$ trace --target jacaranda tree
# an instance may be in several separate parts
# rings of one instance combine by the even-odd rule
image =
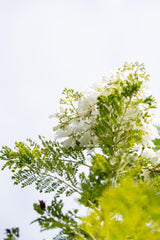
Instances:
[[[50,116],[58,118],[58,125],[54,127],[54,140],[47,140],[39,135],[39,144],[29,139],[25,143],[16,141],[14,150],[4,145],[1,151],[0,159],[4,161],[3,170],[7,167],[12,171],[14,183],[19,184],[23,187],[33,184],[39,192],[54,193],[54,197],[49,206],[43,201],[32,204],[39,217],[32,222],[38,222],[42,231],[50,229],[59,229],[59,235],[53,236],[53,240],[72,240],[76,239],[91,240],[141,240],[151,239],[156,240],[160,239],[160,141],[157,128],[153,124],[156,102],[151,94],[149,80],[144,65],[137,63],[126,64],[110,77],[106,77],[94,84],[83,93],[68,89],[64,89],[60,103],[60,111]],[[81,205],[85,206],[87,210],[87,215],[82,217],[81,208],[64,211],[64,196],[69,197],[74,195]],[[6,229],[6,240],[15,240],[19,238],[19,228]]]

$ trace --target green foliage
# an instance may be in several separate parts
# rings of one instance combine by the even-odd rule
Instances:
[[[146,126],[150,120],[150,109],[155,108],[155,99],[151,96],[144,97],[142,89],[142,84],[149,79],[143,64],[134,63],[129,65],[125,64],[109,82],[107,86],[103,89],[97,88],[98,95],[97,102],[93,103],[93,96],[87,100],[82,94],[71,89],[64,89],[63,93],[63,97],[60,101],[60,113],[55,114],[59,119],[59,124],[54,130],[60,130],[63,137],[68,137],[70,144],[66,147],[63,141],[51,140],[47,140],[43,137],[39,137],[39,145],[28,138],[28,143],[16,142],[13,150],[6,146],[2,147],[0,159],[4,161],[3,170],[7,167],[11,170],[13,174],[12,178],[15,184],[20,184],[24,187],[34,184],[38,191],[48,193],[53,192],[55,196],[48,207],[42,199],[38,204],[34,203],[33,207],[39,216],[33,222],[38,222],[42,231],[50,229],[60,229],[60,233],[53,240],[64,240],[84,239],[90,240],[139,239],[159,239],[159,231],[160,227],[159,216],[160,205],[159,192],[160,180],[159,176],[160,172],[160,164],[155,165],[149,156],[144,156],[140,153],[146,148],[151,151],[151,146],[145,145],[144,138],[148,133],[144,126]],[[77,209],[64,211],[62,197],[71,195],[77,193],[79,202],[90,210],[90,214],[85,218],[80,218]],[[16,240],[16,234],[15,229],[8,230],[7,240]],[[155,146],[153,152],[155,155],[160,148],[160,139],[153,140]],[[78,110],[79,102],[85,105]],[[137,150],[136,146],[140,147],[141,152]],[[81,141],[81,136],[86,137]],[[80,122],[83,125],[79,127]]]
[[[46,206],[44,202],[43,201],[39,201],[39,204],[34,203],[34,210],[41,216],[31,223],[38,222],[41,227],[41,231],[57,228],[61,229],[61,230],[58,237],[60,237],[60,239],[75,239],[76,236],[75,231],[77,227],[76,217],[78,210],[76,209],[73,211],[68,211],[68,212],[64,214],[63,211],[63,204],[62,200],[59,200],[55,197],[50,206]],[[57,239],[57,236],[56,238],[53,239]]]
[[[65,125],[68,125],[71,120],[76,117],[78,118],[77,105],[78,100],[82,97],[82,93],[76,92],[72,89],[69,89],[65,88],[62,93],[63,96],[64,97],[60,99],[61,109],[61,113],[57,115],[59,118],[59,123],[61,124],[61,128],[64,128]],[[65,105],[65,109],[64,110],[63,105]]]
[[[6,238],[3,240],[18,240],[19,236],[20,236],[19,233],[19,228],[12,228],[10,229],[6,229]]]
[[[111,181],[115,175],[114,169],[110,164],[108,160],[105,156],[98,154],[96,154],[96,155],[92,157],[92,162],[91,160],[92,166],[91,164],[89,175],[87,176],[83,173],[80,175],[81,181],[82,192],[79,201],[86,206],[90,206],[91,203],[97,205],[98,203],[98,199],[101,195],[104,189],[105,188],[111,184]]]
[[[84,154],[80,151],[77,152],[75,151],[71,153],[70,150],[63,148],[58,142],[54,141],[46,141],[44,138],[40,137],[41,142],[41,146],[34,142],[29,139],[29,146],[21,142],[15,144],[15,149],[13,150],[7,147],[3,147],[1,151],[1,159],[7,162],[3,165],[3,169],[7,166],[14,174],[12,178],[15,184],[21,183],[22,187],[25,187],[33,183],[37,184],[35,188],[41,192],[43,191],[48,192],[54,191],[57,196],[65,192],[66,195],[70,195],[74,192],[79,192],[78,188],[78,184],[77,180],[76,175],[78,171],[78,167],[84,164],[85,166],[85,161]]]
[[[87,217],[82,219],[83,222],[81,226],[80,225],[81,229],[90,235],[91,239],[102,240],[112,240],[116,239],[127,240],[136,240],[134,239],[142,240],[151,239],[158,240],[160,237],[160,233],[159,229],[160,223],[160,197],[158,192],[160,187],[160,179],[159,177],[153,181],[149,182],[145,182],[141,181],[137,184],[133,182],[133,180],[129,178],[125,178],[115,187],[104,191],[103,195],[100,199],[99,204],[99,208],[93,208],[91,213]],[[88,239],[82,236],[77,238],[83,240]],[[158,189],[155,188],[156,185]]]
[[[160,139],[157,139],[153,140],[154,146],[155,144],[155,149],[158,150],[160,150]]]
[[[154,99],[151,97],[143,99],[136,96],[137,93],[141,86],[142,82],[137,79],[136,73],[132,76],[128,76],[133,80],[131,81],[128,80],[124,81],[119,80],[119,81],[115,83],[115,88],[113,88],[112,92],[107,96],[102,95],[98,97],[98,102],[97,102],[99,113],[97,119],[97,123],[95,127],[95,132],[99,139],[99,143],[104,153],[114,156],[119,149],[129,151],[133,147],[135,143],[139,143],[141,140],[143,135],[146,134],[144,130],[138,128],[143,126],[143,122],[147,121],[148,115],[148,110],[155,107],[154,103]],[[130,116],[126,116],[130,110],[133,111],[142,103],[144,103],[147,105],[143,112],[137,111],[137,114],[133,117],[130,111]]]

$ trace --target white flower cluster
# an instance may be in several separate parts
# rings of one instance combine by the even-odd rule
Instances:
[[[56,130],[55,137],[58,139],[62,139],[64,147],[68,147],[70,146],[74,149],[76,144],[76,140],[78,140],[80,144],[80,146],[85,147],[91,148],[99,146],[98,145],[98,138],[93,131],[92,128],[95,125],[98,113],[97,107],[96,105],[97,101],[97,97],[102,94],[103,94],[107,95],[107,91],[111,88],[111,84],[114,79],[105,77],[103,77],[100,81],[93,83],[93,85],[87,89],[82,93],[82,97],[79,100],[77,106],[77,111],[74,118],[70,121],[69,120],[69,124],[62,128],[59,125],[53,129]],[[54,116],[59,118],[59,117],[65,113],[65,109],[61,107],[60,108],[60,113],[55,114]],[[65,140],[63,139],[66,138]]]
[[[65,125],[65,127],[61,128],[59,127],[56,131],[56,135],[55,133],[56,138],[61,139],[63,140],[63,144],[66,148],[67,147],[71,146],[74,150],[76,144],[76,140],[78,140],[81,146],[88,147],[86,146],[92,145],[92,147],[98,144],[98,140],[97,138],[91,129],[91,127],[95,124],[98,112],[97,108],[96,107],[97,98],[99,94],[100,93],[95,90],[91,88],[86,90],[81,98],[78,102],[76,112],[73,118],[69,119],[69,124]],[[65,111],[61,112],[63,111],[60,108],[60,113],[55,116],[59,117],[61,113],[63,115]],[[68,121],[68,117],[65,117],[62,119]]]
[[[93,130],[93,128],[96,123],[97,115],[99,114],[96,103],[97,103],[97,97],[100,95],[108,96],[112,92],[113,86],[116,86],[117,81],[124,81],[129,78],[130,75],[134,76],[135,70],[135,66],[125,63],[123,70],[121,69],[115,74],[110,78],[104,77],[99,81],[95,83],[83,93],[81,97],[77,102],[77,106],[74,110],[73,114],[68,117],[66,108],[61,106],[60,108],[60,112],[55,115],[58,119],[63,119],[63,125],[61,121],[58,126],[54,128],[55,132],[55,138],[60,139],[65,147],[70,147],[70,146],[74,149],[78,141],[80,147],[84,147],[90,149],[95,149],[98,145],[98,138]],[[128,108],[125,113],[124,120],[125,121],[131,117],[135,118],[144,112],[148,113],[147,121],[142,119],[142,123],[139,129],[144,130],[145,134],[143,136],[141,141],[134,146],[133,150],[138,154],[151,159],[152,162],[156,164],[159,163],[160,151],[155,152],[153,149],[154,145],[152,140],[158,137],[158,133],[157,129],[153,126],[153,109],[148,107],[148,104],[144,103],[140,103],[133,108]],[[147,75],[143,75],[140,67],[136,72],[136,76],[138,80],[142,82],[141,87],[138,93],[132,98],[140,98],[144,100],[151,95],[151,87],[149,83]]]

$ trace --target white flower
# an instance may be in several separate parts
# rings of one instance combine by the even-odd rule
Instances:
[[[65,113],[65,109],[66,110],[64,107],[60,106],[60,111],[61,113]]]
[[[133,148],[131,148],[133,149],[131,150],[136,152],[138,156],[140,156],[142,152],[142,144],[135,144]]]
[[[84,115],[91,109],[91,105],[92,107],[95,103],[96,104],[98,93],[95,91],[91,89],[89,90],[88,90],[84,93],[83,97],[79,100],[78,105],[78,112],[80,115]]]
[[[62,129],[58,129],[56,132],[56,138],[59,138],[68,137],[69,133],[67,130]]]
[[[143,156],[150,159],[154,164],[158,164],[160,161],[160,151],[156,151],[156,153],[153,149],[146,147],[143,151],[142,156]]]
[[[142,176],[144,177],[144,181],[150,180],[150,171],[147,169],[143,169],[142,172]]]
[[[93,83],[91,87],[92,88],[95,90],[99,91],[102,90],[100,91],[104,90],[104,88],[108,86],[108,82],[109,83],[114,80],[105,76],[103,76],[101,80],[98,81]]]
[[[70,147],[75,148],[75,142],[71,136],[70,138],[69,138],[64,141],[63,142],[63,146],[67,148]]]
[[[89,131],[88,131],[80,138],[80,142],[81,146],[87,146],[91,139],[91,136]]]
[[[134,145],[131,152],[136,152],[138,156],[142,155],[152,159],[150,160],[157,163],[159,158],[155,151],[150,148],[154,147],[152,140],[158,137],[158,133],[157,129],[153,125],[153,117],[154,115],[152,109],[150,109],[148,104],[141,101],[151,95],[151,87],[148,80],[146,80],[145,72],[143,75],[143,70],[139,69],[137,72],[137,65],[131,65],[126,62],[124,67],[111,77],[104,77],[99,81],[92,84],[90,88],[86,89],[83,93],[81,98],[79,99],[77,108],[74,108],[74,110],[68,117],[67,113],[66,108],[62,106],[60,108],[60,112],[53,115],[52,113],[51,117],[56,117],[60,119],[60,122],[58,126],[53,129],[56,131],[56,138],[60,138],[65,146],[72,146],[73,148],[76,146],[75,141],[79,141],[81,146],[89,147],[94,145],[98,146],[98,138],[93,130],[92,130],[96,123],[99,112],[97,108],[97,98],[99,95],[103,95],[107,97],[116,87],[119,92],[125,82],[127,87],[127,84],[126,80],[134,82],[138,81],[142,81],[140,89],[138,93],[132,97],[133,104],[129,104],[125,110],[122,120],[122,126],[126,126],[125,123],[130,123],[130,128],[137,130],[142,130],[143,134],[142,135],[142,139]],[[129,96],[124,99],[124,104],[127,104],[130,100]],[[122,134],[123,127],[119,129],[119,135]],[[142,115],[142,117],[138,125],[136,121],[138,117],[138,121]],[[121,122],[121,118],[117,120]],[[109,110],[112,110],[109,105]],[[114,132],[114,125],[112,128]],[[135,75],[135,70],[136,72],[136,78]],[[129,76],[132,75],[132,78]],[[144,151],[141,150],[144,148]]]
[[[151,95],[152,95],[152,87],[149,81],[145,81],[144,83],[144,80],[141,86],[141,96],[145,98]]]
[[[125,68],[126,67],[130,67],[130,65],[126,60],[124,63]]]
[[[154,145],[152,141],[153,140],[159,137],[158,132],[154,125],[152,123],[152,122],[148,124],[145,123],[142,127],[142,131],[143,129],[146,133],[147,134],[143,135],[142,139],[142,143],[147,146],[150,147],[154,147]]]

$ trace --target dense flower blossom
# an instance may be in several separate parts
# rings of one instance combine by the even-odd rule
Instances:
[[[142,65],[125,63],[125,65],[110,77],[104,77],[99,81],[96,82],[82,93],[77,94],[76,98],[73,92],[74,91],[66,90],[66,99],[61,100],[60,112],[53,115],[59,119],[59,125],[54,128],[55,133],[55,137],[62,141],[63,145],[66,147],[70,147],[75,148],[77,144],[80,147],[95,151],[99,143],[98,137],[94,130],[99,112],[97,106],[97,98],[102,95],[106,97],[113,93],[116,88],[118,92],[122,91],[122,85],[127,87],[127,83],[140,83],[140,87],[136,94],[132,98],[130,106],[129,103],[129,97],[126,97],[124,104],[126,104],[126,108],[123,117],[122,123],[129,121],[133,130],[137,129],[143,131],[142,137],[139,142],[135,143],[133,149],[136,153],[150,159],[154,163],[159,163],[159,159],[160,153],[153,150],[154,145],[152,140],[158,137],[157,129],[153,126],[154,113],[153,109],[156,105],[151,102],[151,88],[148,75],[144,71],[144,66]],[[141,118],[139,125],[135,123],[140,116]],[[108,106],[109,111],[112,111],[111,106]],[[121,136],[122,130],[120,127],[119,131]],[[130,129],[125,129],[125,131],[130,131]]]

